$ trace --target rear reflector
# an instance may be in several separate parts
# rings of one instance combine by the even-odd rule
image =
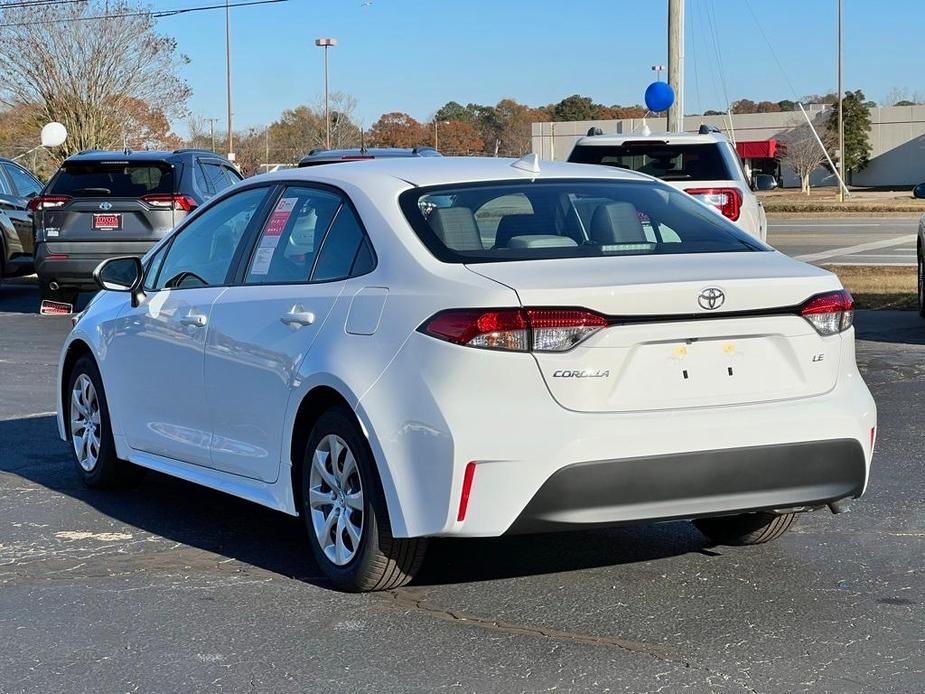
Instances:
[[[738,220],[741,211],[742,197],[741,192],[736,188],[698,188],[686,189],[685,192],[702,202],[718,209],[723,216],[733,221]]]
[[[462,488],[457,518],[458,523],[465,520],[476,464],[475,462],[469,462],[465,468]]]
[[[452,309],[438,313],[422,325],[419,330],[434,337],[461,345],[505,351],[516,351],[561,352],[572,348],[608,324],[603,316],[583,309],[565,308],[511,308],[507,309]]]
[[[33,211],[61,207],[71,200],[71,196],[63,195],[37,195],[30,200],[27,206],[28,209]]]
[[[65,260],[69,258],[68,254],[53,253],[46,256],[46,260]]]
[[[853,323],[853,298],[846,289],[812,296],[800,307],[800,315],[806,319],[816,330],[821,335],[825,336],[834,335],[849,329]]]
[[[152,207],[186,211],[188,212],[194,209],[197,205],[196,201],[191,197],[183,195],[165,195],[157,194],[144,196],[141,199]]]

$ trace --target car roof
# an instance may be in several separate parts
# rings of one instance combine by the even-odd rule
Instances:
[[[371,158],[425,157],[435,157],[442,156],[432,147],[422,146],[410,148],[365,148],[323,149],[313,150],[300,160],[300,165],[304,163],[314,163],[322,161],[340,161],[346,159],[358,157]]]
[[[539,172],[512,167],[514,163],[525,162],[527,167],[531,163],[528,156],[523,159],[484,157],[425,157],[385,158],[366,161],[348,162],[328,167],[306,167],[275,172],[254,177],[249,181],[278,179],[316,181],[337,185],[341,183],[371,183],[375,179],[382,181],[387,179],[398,180],[414,186],[424,186],[499,180],[573,178],[593,178],[641,181],[656,181],[648,175],[613,167],[539,160]]]
[[[142,151],[122,151],[90,150],[84,151],[67,158],[66,162],[136,161],[142,162],[147,161],[177,161],[186,155],[197,155],[213,157],[217,159],[223,159],[223,157],[208,150],[190,149],[182,149],[173,151],[146,150]]]
[[[676,144],[705,144],[721,142],[728,142],[728,138],[721,133],[712,131],[707,133],[693,132],[683,132],[679,133],[663,132],[646,134],[636,133],[616,133],[584,136],[578,139],[575,144],[595,146],[608,145],[618,145],[628,141]]]

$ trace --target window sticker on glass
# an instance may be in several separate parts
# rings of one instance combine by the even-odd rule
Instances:
[[[274,210],[271,214],[264,230],[261,246],[270,245],[263,243],[268,239],[273,238],[272,246],[275,247],[299,199],[291,196],[280,199]]]

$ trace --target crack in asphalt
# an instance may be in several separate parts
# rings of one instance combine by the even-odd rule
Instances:
[[[648,643],[619,638],[559,630],[543,626],[512,623],[452,609],[438,607],[427,604],[429,590],[406,588],[381,594],[386,599],[380,604],[390,609],[411,610],[437,620],[468,625],[513,636],[534,636],[567,643],[617,648],[627,653],[646,655],[658,661],[669,663],[706,674],[708,678],[717,677],[734,684],[751,694],[761,694],[748,684],[725,673],[714,670],[673,653],[666,649]]]

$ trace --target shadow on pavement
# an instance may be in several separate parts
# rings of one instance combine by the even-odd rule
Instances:
[[[12,474],[78,500],[111,519],[167,539],[250,564],[281,575],[328,587],[311,555],[300,520],[236,498],[151,471],[136,488],[116,491],[87,490],[78,479],[67,446],[58,439],[54,416],[0,421],[0,473]],[[658,525],[528,536],[522,535],[489,539],[433,540],[419,578],[412,585],[431,585],[470,582],[555,573],[654,560],[703,550],[709,543],[687,523],[669,523]]]
[[[855,326],[857,339],[867,341],[919,345],[925,345],[925,320],[915,311],[887,310],[861,310],[856,312],[855,319]]]
[[[0,313],[39,314],[40,304],[37,277],[33,275],[28,277],[5,278],[0,286]],[[83,310],[96,292],[84,292],[79,295],[76,306],[75,311]]]

